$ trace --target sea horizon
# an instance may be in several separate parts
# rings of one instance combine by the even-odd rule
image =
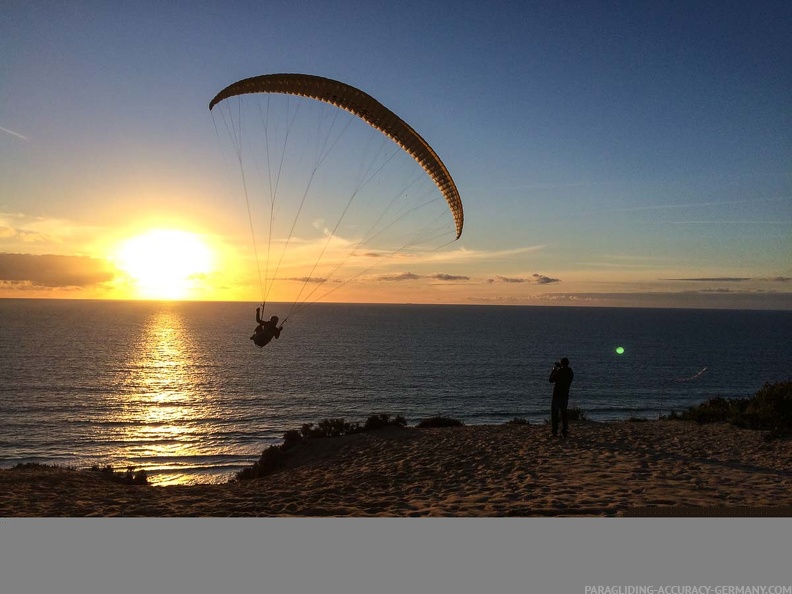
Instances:
[[[306,304],[310,307],[319,305],[368,306],[396,306],[479,307],[530,308],[631,309],[686,310],[721,311],[753,311],[792,312],[792,296],[788,307],[740,307],[724,305],[659,305],[635,303],[630,305],[576,302],[542,303],[531,303],[484,301],[454,302],[444,303],[411,301],[407,302],[343,301],[324,300],[320,302]],[[42,296],[21,297],[17,296],[0,296],[0,300],[11,301],[55,301],[100,302],[177,304],[196,304],[200,303],[213,304],[246,304],[256,306],[260,305],[262,301],[250,300],[200,299],[163,299],[84,297],[62,296],[64,297]],[[292,303],[285,301],[268,301],[266,305],[291,307]]]

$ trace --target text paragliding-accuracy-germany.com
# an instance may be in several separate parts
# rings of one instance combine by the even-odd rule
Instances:
[[[704,586],[686,586],[675,585],[671,586],[585,586],[584,594],[792,594],[792,585],[780,586],[736,586],[726,585]]]

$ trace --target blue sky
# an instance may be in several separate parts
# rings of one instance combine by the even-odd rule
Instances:
[[[31,255],[59,256],[96,267],[114,238],[152,226],[182,228],[213,236],[236,254],[234,234],[244,235],[246,222],[216,163],[218,141],[207,106],[216,92],[237,79],[273,72],[305,72],[341,80],[368,92],[406,120],[432,144],[454,176],[465,206],[466,227],[453,249],[463,256],[432,272],[454,278],[420,300],[472,303],[792,308],[792,67],[791,4],[782,2],[238,2],[130,3],[9,1],[0,13],[0,296],[111,296],[112,270],[48,279]],[[234,279],[213,277],[226,288],[245,275]]]

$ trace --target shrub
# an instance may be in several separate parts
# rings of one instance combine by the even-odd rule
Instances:
[[[682,420],[690,420],[701,424],[719,422],[726,422],[730,423],[734,422],[741,412],[745,405],[745,399],[729,399],[721,397],[715,397],[695,407],[690,407],[688,410],[681,412],[678,418]]]
[[[407,423],[404,417],[400,415],[397,416],[392,420],[388,414],[376,414],[369,416],[364,425],[362,431],[368,431],[375,430],[391,426],[405,427]]]
[[[406,426],[406,420],[401,416],[397,416],[392,420],[388,414],[370,415],[363,428],[357,423],[346,422],[343,418],[323,419],[316,426],[312,423],[303,424],[300,430],[289,430],[284,433],[283,442],[279,445],[272,445],[263,450],[260,458],[251,467],[245,468],[235,474],[231,481],[247,480],[265,476],[283,467],[290,455],[291,451],[306,439],[319,439],[346,436],[388,426]]]
[[[459,427],[464,426],[464,423],[460,420],[440,416],[436,416],[431,418],[423,420],[415,426],[419,428],[442,427]]]
[[[300,430],[289,430],[284,433],[283,442],[279,445],[272,445],[263,450],[260,458],[251,467],[245,468],[236,473],[230,481],[234,482],[262,477],[267,475],[282,467],[288,459],[292,450],[306,439],[319,439],[345,436],[390,426],[406,427],[407,423],[404,417],[399,415],[391,419],[389,414],[376,414],[369,417],[362,428],[359,423],[347,423],[343,418],[323,419],[316,426],[312,423],[303,424]]]
[[[284,433],[284,440],[282,446],[284,450],[288,450],[292,448],[302,441],[303,438],[298,430],[289,430]]]
[[[342,418],[337,419],[325,419],[319,422],[319,429],[325,437],[338,437],[358,433],[360,430],[358,423],[348,423]]]
[[[752,397],[731,399],[716,396],[697,406],[692,407],[680,413],[673,412],[664,419],[675,420],[690,420],[700,423],[722,422],[745,428],[770,431],[769,437],[780,437],[792,435],[792,381],[771,384],[767,383]]]
[[[78,469],[72,465],[52,464],[44,464],[36,462],[26,462],[24,463],[18,463],[11,469],[24,469],[47,468],[52,468],[70,470],[74,471]]]
[[[747,401],[741,415],[737,418],[735,423],[739,426],[755,429],[765,429],[770,431],[771,436],[781,436],[792,435],[792,381],[772,384],[766,383],[751,399]]]
[[[89,470],[98,473],[102,478],[111,482],[126,484],[148,484],[148,477],[146,471],[142,469],[136,472],[134,467],[129,466],[125,473],[117,473],[110,464],[101,468],[97,465],[93,465]]]
[[[339,437],[346,435],[350,435],[361,431],[360,427],[358,423],[348,423],[342,418],[324,419],[319,422],[315,429],[313,423],[306,424],[302,426],[301,431],[302,436],[306,438],[316,438]]]
[[[279,445],[271,445],[263,450],[260,458],[251,467],[245,468],[235,474],[231,482],[243,480],[248,480],[268,475],[283,466],[288,457],[290,451],[294,449],[304,438],[298,430],[289,430],[284,433],[283,443]]]
[[[575,406],[567,409],[567,417],[568,421],[584,421],[588,420],[583,410],[579,406]]]
[[[530,425],[529,421],[525,418],[516,417],[507,422],[507,424],[512,425]]]
[[[11,468],[16,469],[24,469],[45,468],[49,467],[54,468],[63,468],[59,465],[48,465],[35,462],[27,462],[25,463],[18,463]]]

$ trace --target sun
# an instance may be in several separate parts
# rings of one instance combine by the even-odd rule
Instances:
[[[133,286],[133,291],[138,298],[171,300],[191,298],[200,280],[213,270],[213,252],[201,236],[191,232],[176,230],[154,229],[128,239],[120,243],[115,255],[116,265],[128,275]]]

